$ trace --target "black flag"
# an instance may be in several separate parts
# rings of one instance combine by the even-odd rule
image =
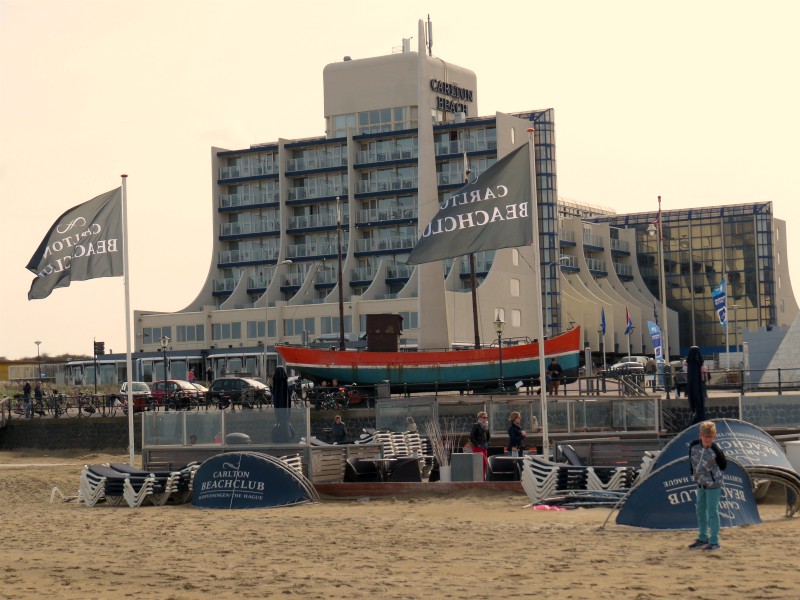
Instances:
[[[26,268],[36,275],[28,294],[28,300],[46,298],[56,288],[69,286],[72,282],[104,277],[123,276],[123,258],[122,195],[120,187],[73,208],[61,215],[52,226],[29,262]]]
[[[408,259],[406,264],[420,264],[487,250],[530,245],[532,241],[532,198],[528,143],[501,159],[475,180],[444,200],[437,215],[426,227]]]

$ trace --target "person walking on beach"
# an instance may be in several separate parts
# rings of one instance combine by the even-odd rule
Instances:
[[[696,510],[698,525],[698,539],[688,547],[692,549],[715,550],[720,549],[719,540],[720,519],[719,514],[719,505],[723,484],[722,472],[727,466],[727,460],[723,452],[715,442],[717,435],[715,423],[711,421],[706,421],[700,424],[699,439],[691,441],[689,448],[690,471],[694,480],[697,484],[697,492]]]
[[[489,429],[488,413],[482,411],[477,414],[477,420],[470,433],[470,440],[473,453],[481,453],[483,456],[483,476],[485,481],[486,472],[488,461],[488,446],[491,436]]]
[[[524,440],[526,433],[521,427],[521,414],[517,411],[513,411],[509,416],[509,421],[510,423],[508,431],[509,440],[508,447],[509,453],[513,455],[516,453],[521,457],[524,450]]]

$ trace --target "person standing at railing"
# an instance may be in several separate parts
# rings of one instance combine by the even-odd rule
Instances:
[[[550,386],[551,388],[550,393],[554,395],[558,394],[560,384],[562,377],[563,369],[555,357],[553,357],[547,371],[550,376]]]
[[[687,370],[686,381],[687,396],[692,414],[692,424],[700,423],[705,421],[705,405],[706,387],[702,377],[701,369],[704,364],[704,360],[698,346],[692,346],[689,351],[686,361]]]
[[[32,407],[31,386],[29,381],[25,381],[23,388],[23,391],[25,403],[25,418],[32,418]]]
[[[40,415],[44,414],[43,406],[44,392],[40,382],[37,382],[34,390],[34,394],[36,405],[35,409],[38,410]],[[34,407],[32,407],[31,415],[32,417]]]
[[[652,357],[647,360],[645,367],[645,372],[646,378],[649,383],[649,387],[655,392],[656,382],[657,365],[654,359]]]
[[[485,481],[487,463],[488,465],[488,446],[491,436],[489,429],[488,413],[482,411],[477,414],[477,420],[470,433],[470,441],[473,453],[479,453],[483,455],[483,476]]]
[[[524,449],[524,440],[526,436],[526,432],[521,427],[521,414],[517,411],[513,411],[509,416],[509,420],[510,424],[508,430],[509,441],[508,444],[508,452],[513,456],[515,455],[522,456]]]

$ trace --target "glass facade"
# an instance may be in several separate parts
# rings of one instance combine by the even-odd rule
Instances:
[[[684,210],[662,211],[665,282],[667,305],[679,314],[680,354],[685,355],[691,345],[699,345],[705,353],[725,351],[727,331],[720,324],[712,299],[712,289],[725,277],[727,288],[728,319],[732,328],[757,328],[776,324],[776,286],[775,282],[772,203],[766,202]],[[659,299],[658,236],[650,236],[648,226],[658,220],[658,212],[596,217],[593,222],[607,222],[616,227],[634,227],[637,231],[637,256],[640,272],[649,290]],[[728,340],[730,347],[737,343],[731,334]]]

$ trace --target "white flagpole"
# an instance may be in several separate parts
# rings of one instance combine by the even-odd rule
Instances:
[[[542,454],[545,460],[549,460],[549,433],[545,362],[545,348],[542,297],[542,269],[539,245],[540,241],[538,219],[538,202],[536,184],[535,154],[534,135],[536,130],[530,127],[527,131],[529,135],[529,156],[531,187],[531,211],[532,215],[534,264],[536,268],[534,280],[534,305],[538,328],[537,334],[538,338],[540,387],[540,398],[542,422]]]
[[[134,421],[134,407],[132,385],[133,376],[132,365],[131,324],[129,273],[129,247],[127,205],[127,174],[122,174],[122,207],[123,229],[123,257],[125,308],[126,352],[127,392],[128,426],[129,460],[131,466],[135,468]]]
[[[605,337],[605,333],[604,331],[602,335],[603,357],[603,371],[607,370],[606,363],[606,352]]]
[[[725,283],[725,337],[726,341],[725,345],[726,349],[727,367],[729,370],[730,366],[730,354],[729,335],[729,331],[727,315],[727,285],[725,281],[725,277],[722,278],[722,283]],[[738,352],[738,346],[737,349]]]

